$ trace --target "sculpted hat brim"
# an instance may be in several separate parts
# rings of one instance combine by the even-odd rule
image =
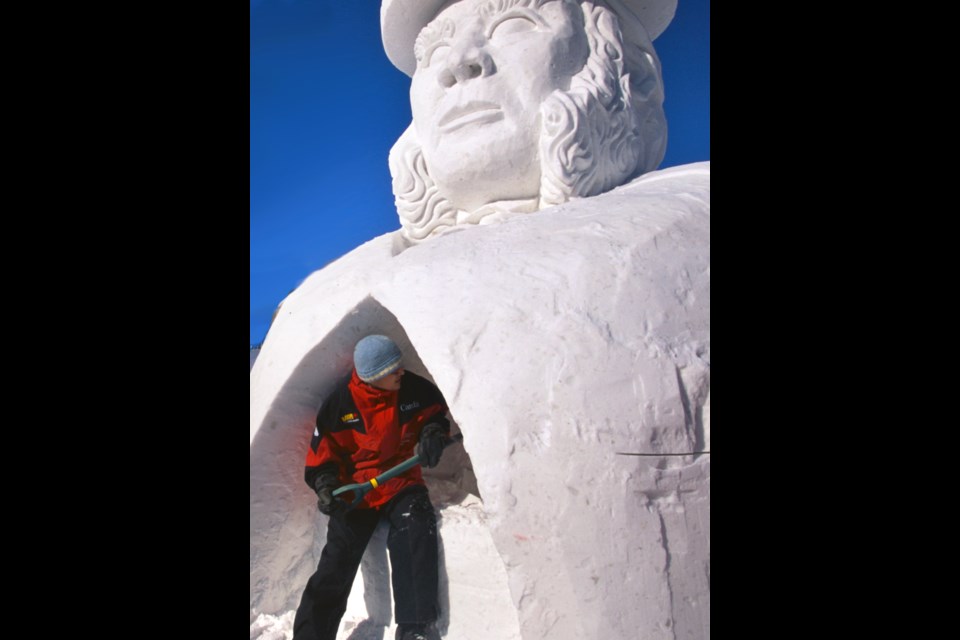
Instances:
[[[416,69],[416,62],[414,54],[414,42],[423,27],[433,19],[448,0],[383,0],[381,7],[381,29],[382,39],[387,56],[396,67],[411,77]],[[677,0],[607,0],[607,4],[619,15],[623,15],[626,11],[631,11],[643,26],[651,41],[660,35],[670,23],[675,13]],[[625,36],[630,37],[630,30],[625,28]],[[636,39],[643,39],[638,35]]]

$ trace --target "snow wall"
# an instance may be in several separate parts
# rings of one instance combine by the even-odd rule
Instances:
[[[303,460],[318,407],[335,382],[349,372],[353,345],[373,331],[391,336],[403,348],[409,369],[437,383],[465,440],[459,453],[445,457],[436,477],[427,479],[443,520],[446,504],[459,508],[482,496],[483,518],[461,519],[468,526],[481,522],[498,556],[484,575],[473,563],[466,576],[449,571],[454,550],[445,543],[444,589],[448,607],[440,628],[463,640],[492,637],[490,628],[456,627],[473,580],[508,593],[516,621],[498,619],[495,637],[556,640],[594,638],[709,639],[709,453],[709,415],[709,162],[654,172],[601,196],[571,202],[493,225],[468,228],[399,252],[395,233],[374,239],[311,276],[283,302],[251,372],[251,616],[293,610],[321,551],[326,524],[302,478]],[[383,593],[378,604],[364,603],[371,618],[383,616]],[[653,457],[622,454],[659,452],[689,455]]]

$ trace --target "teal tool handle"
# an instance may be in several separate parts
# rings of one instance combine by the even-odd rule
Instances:
[[[354,492],[355,496],[354,500],[350,503],[348,508],[352,508],[358,505],[363,498],[370,490],[416,466],[421,462],[419,454],[410,458],[368,481],[361,483],[344,485],[334,490],[331,494],[335,497],[348,492]],[[460,442],[464,439],[462,433],[458,433],[445,443],[444,448],[456,442]]]

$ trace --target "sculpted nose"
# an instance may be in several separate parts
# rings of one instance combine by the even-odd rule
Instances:
[[[463,42],[454,46],[447,57],[445,69],[439,75],[440,84],[448,88],[456,84],[461,84],[469,80],[490,74],[493,70],[493,62],[486,50],[477,42]]]
[[[462,82],[480,76],[482,72],[481,64],[477,61],[467,61],[465,60],[455,66],[453,72],[457,82]]]

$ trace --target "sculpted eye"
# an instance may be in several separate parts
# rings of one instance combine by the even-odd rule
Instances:
[[[537,23],[531,18],[525,15],[519,14],[512,14],[503,17],[495,23],[490,29],[489,38],[498,37],[532,31],[537,27]]]
[[[444,44],[440,44],[433,47],[429,52],[426,58],[426,66],[439,62],[446,58],[450,49],[449,45]]]
[[[455,34],[455,23],[448,19],[438,19],[424,27],[417,36],[414,45],[414,54],[419,67],[429,67],[436,50],[441,47],[446,48],[450,39]]]

